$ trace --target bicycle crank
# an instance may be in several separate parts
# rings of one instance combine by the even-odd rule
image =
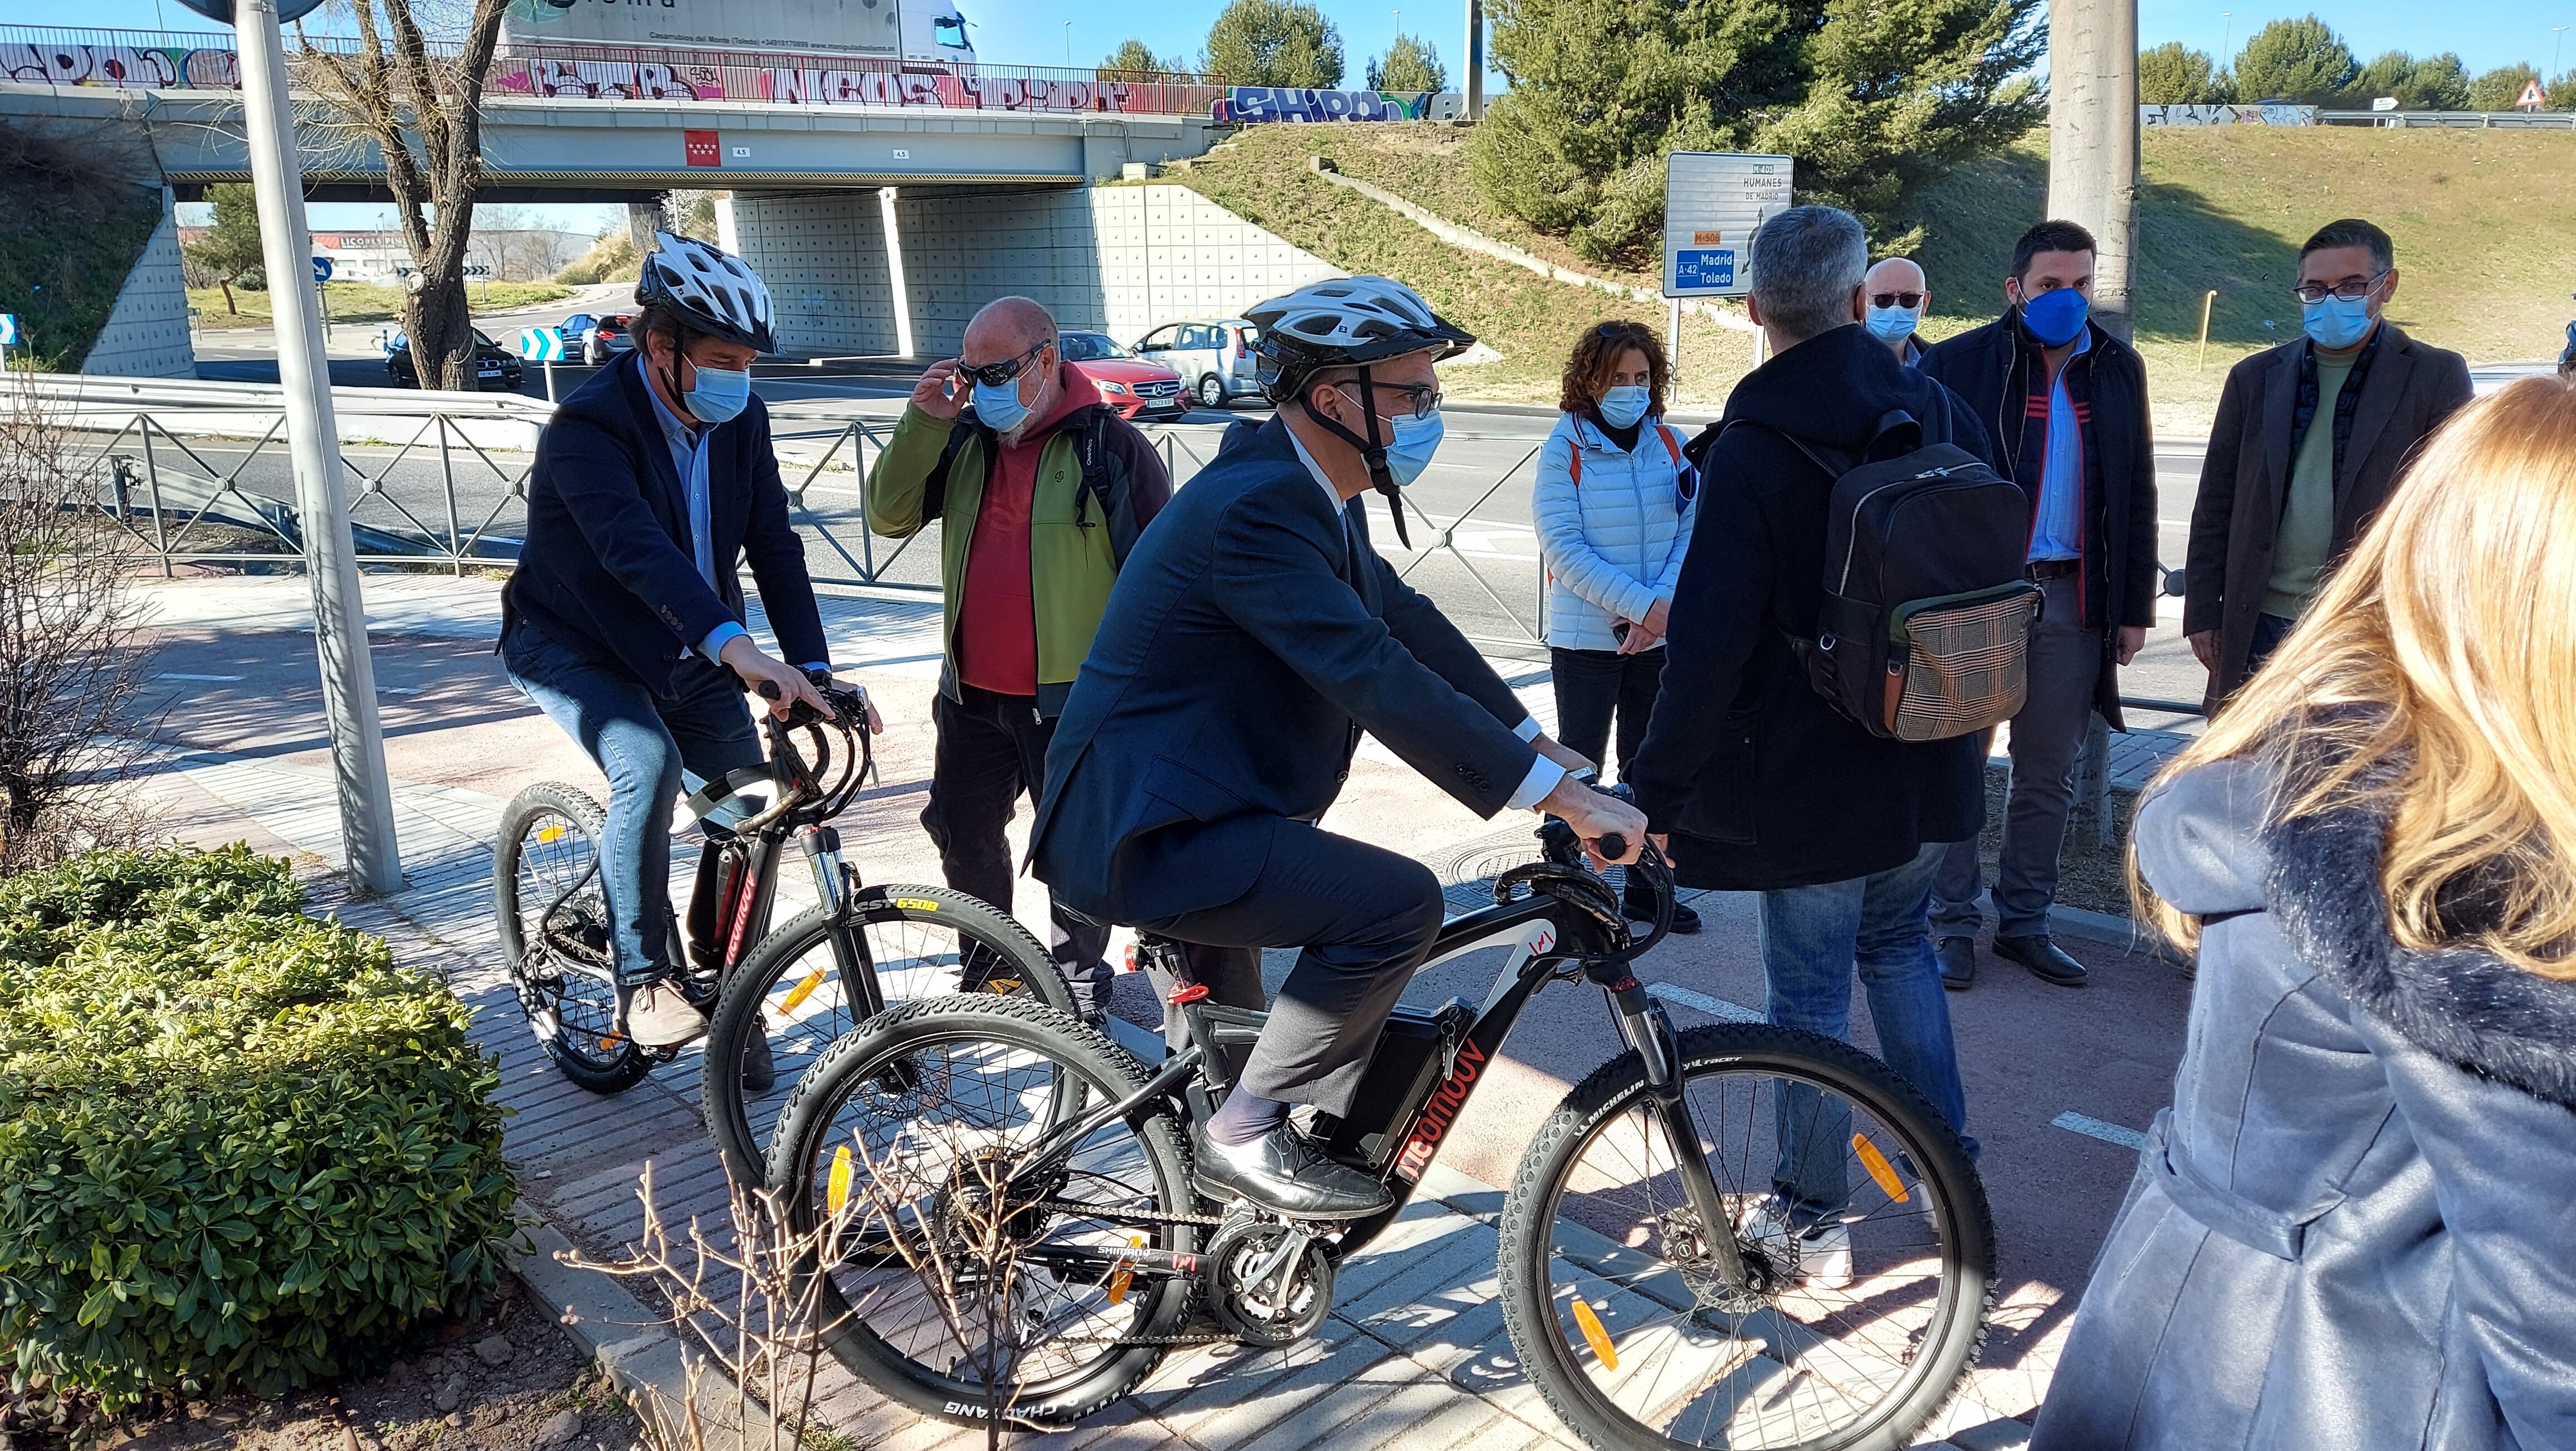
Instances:
[[[1332,1308],[1337,1270],[1323,1240],[1302,1227],[1274,1220],[1229,1216],[1212,1240],[1201,1266],[1206,1305],[1217,1324],[1243,1342],[1269,1347],[1290,1345],[1319,1329]]]

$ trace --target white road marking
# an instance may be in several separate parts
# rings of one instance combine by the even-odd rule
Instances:
[[[1664,982],[1653,982],[1646,985],[1645,990],[1650,996],[1681,1005],[1721,1020],[1744,1023],[1759,1023],[1768,1021],[1765,1014],[1735,1003]]]
[[[2062,1113],[2050,1122],[2053,1126],[2091,1137],[2134,1151],[2143,1150],[2146,1137],[2141,1132],[2071,1111]]]
[[[200,674],[173,672],[161,672],[156,678],[169,680],[204,682],[239,682],[245,678],[239,674]]]

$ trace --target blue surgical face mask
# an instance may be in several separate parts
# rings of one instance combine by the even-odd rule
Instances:
[[[1603,421],[1615,428],[1623,429],[1636,426],[1648,412],[1651,396],[1646,386],[1624,385],[1606,389],[1596,407]]]
[[[2079,290],[2069,287],[2049,290],[2025,297],[2021,307],[2024,325],[2037,340],[2047,347],[2061,347],[2073,342],[2084,329],[2089,313],[2089,301]]]
[[[1893,306],[1883,307],[1870,306],[1867,311],[1866,326],[1869,332],[1880,340],[1891,345],[1915,332],[1919,324],[1921,315],[1919,310]]]
[[[750,372],[712,368],[694,363],[694,385],[684,393],[683,399],[691,415],[703,423],[713,425],[731,420],[743,411],[750,395]]]
[[[2302,329],[2318,346],[2331,350],[2340,350],[2354,346],[2366,337],[2372,324],[2368,298],[2345,299],[2331,295],[2315,303],[2303,303]]]
[[[979,381],[973,387],[973,397],[978,417],[984,425],[1000,433],[1009,434],[1026,421],[1032,409],[1019,399],[1020,378],[996,387]]]
[[[1391,440],[1387,443],[1386,460],[1389,473],[1399,487],[1409,486],[1424,472],[1443,438],[1444,428],[1441,414],[1436,410],[1425,418],[1409,418],[1393,421]]]

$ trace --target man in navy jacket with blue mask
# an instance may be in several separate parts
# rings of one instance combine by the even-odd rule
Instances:
[[[743,692],[770,685],[781,717],[799,701],[831,714],[809,676],[828,675],[829,653],[799,540],[791,528],[763,405],[749,394],[749,364],[775,347],[766,288],[742,262],[699,241],[664,234],[642,265],[636,293],[638,347],[565,399],[541,435],[529,483],[526,541],[504,598],[503,658],[511,679],[601,766],[611,786],[601,869],[611,911],[622,1031],[645,1048],[676,1046],[704,1032],[704,1013],[678,990],[668,877],[671,812],[685,775],[709,782],[764,760]],[[748,560],[787,664],[764,653],[747,633],[738,563]]]
[[[1380,277],[1322,281],[1246,312],[1260,328],[1258,371],[1277,416],[1230,430],[1218,457],[1166,506],[1126,561],[1054,734],[1030,854],[1056,898],[1095,920],[1129,923],[1190,943],[1192,976],[1221,1004],[1262,1007],[1261,948],[1303,949],[1225,1104],[1192,1134],[1195,1169],[1204,1188],[1294,1218],[1349,1219],[1384,1208],[1388,1196],[1372,1177],[1326,1158],[1287,1122],[1293,1102],[1347,1114],[1390,1010],[1443,924],[1441,885],[1422,863],[1316,825],[1338,794],[1363,730],[1479,815],[1532,807],[1563,817],[1587,841],[1615,832],[1641,842],[1644,816],[1567,773],[1591,763],[1550,741],[1465,637],[1374,552],[1359,497],[1373,489],[1392,497],[1426,468],[1442,434],[1434,362],[1472,344],[1409,289]]]

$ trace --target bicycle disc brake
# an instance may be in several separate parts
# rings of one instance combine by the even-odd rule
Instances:
[[[1297,1225],[1246,1215],[1229,1215],[1201,1261],[1206,1303],[1217,1324],[1243,1342],[1269,1347],[1290,1345],[1319,1329],[1332,1307],[1337,1271],[1322,1239]]]

